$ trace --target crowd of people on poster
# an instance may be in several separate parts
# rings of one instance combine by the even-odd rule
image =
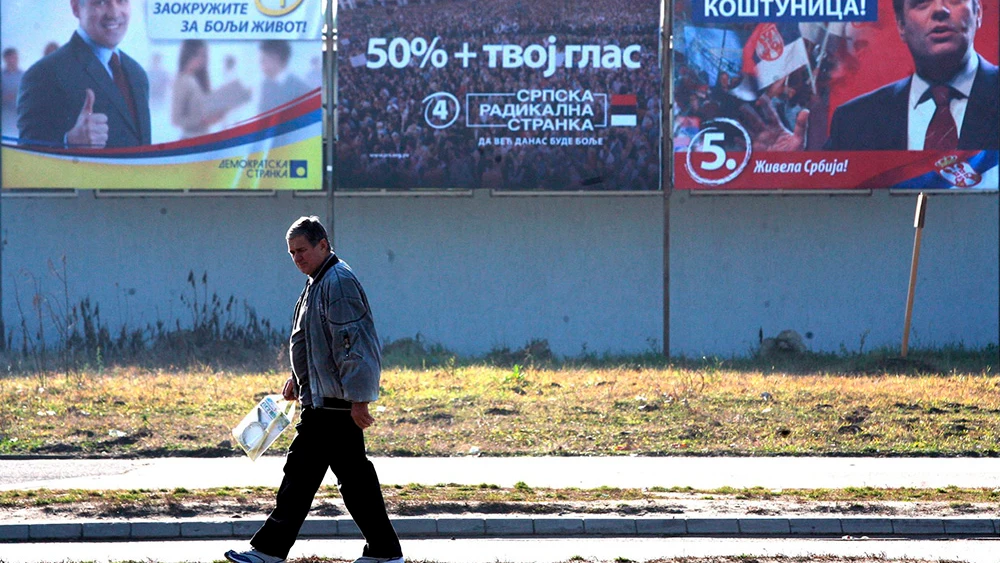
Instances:
[[[660,93],[663,89],[659,59],[659,2],[655,0],[602,0],[575,2],[568,0],[443,0],[431,3],[401,2],[341,2],[339,11],[337,189],[372,188],[437,188],[517,190],[659,190]],[[511,123],[512,112],[522,111],[540,121]],[[573,52],[573,45],[587,45],[589,64],[581,69],[582,52]],[[562,101],[570,118],[561,121],[557,114]],[[621,102],[620,117],[611,116],[613,101]],[[435,109],[451,115],[436,123]],[[409,64],[393,64],[411,56]]]

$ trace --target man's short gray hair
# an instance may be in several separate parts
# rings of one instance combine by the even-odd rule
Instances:
[[[329,243],[327,231],[317,216],[303,216],[296,220],[287,231],[286,236],[286,240],[290,240],[303,235],[312,246],[316,246],[320,241],[325,240]]]

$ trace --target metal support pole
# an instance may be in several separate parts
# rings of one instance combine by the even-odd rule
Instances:
[[[328,0],[326,15],[326,28],[323,35],[324,107],[324,169],[325,189],[327,194],[328,212],[327,222],[329,241],[332,249],[336,250],[335,237],[336,224],[335,217],[335,149],[338,136],[337,127],[337,72],[336,60],[337,56],[336,41],[336,13],[338,6],[338,0]]]
[[[2,185],[0,185],[0,351],[5,350],[6,346],[6,332],[4,320],[3,310],[3,251],[5,244],[5,237],[3,229],[3,222],[2,203],[3,199],[2,194]],[[0,156],[0,169],[2,169],[2,156]]]
[[[663,354],[666,358],[670,358],[670,241],[670,207],[669,190],[664,190],[663,205],[663,227],[664,231],[663,236]]]
[[[663,283],[662,352],[665,358],[670,358],[670,197],[672,190],[673,150],[671,122],[668,113],[672,107],[673,82],[671,78],[672,62],[669,54],[673,52],[672,35],[672,2],[661,2],[661,46],[660,50],[662,93],[660,101],[661,117],[661,140],[660,144],[661,166],[661,189],[663,197],[663,247],[662,251]],[[665,136],[664,131],[671,132]]]

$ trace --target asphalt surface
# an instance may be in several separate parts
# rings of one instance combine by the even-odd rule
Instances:
[[[532,487],[568,488],[595,488],[605,486],[636,488],[687,486],[699,489],[763,487],[772,489],[870,487],[888,488],[907,487],[925,488],[956,487],[1000,488],[1000,458],[863,458],[841,457],[620,457],[515,457],[371,458],[383,484],[491,484],[509,488],[521,481]],[[226,486],[277,486],[281,480],[283,457],[266,456],[254,462],[245,457],[219,458],[171,458],[128,460],[78,459],[57,460],[49,459],[26,460],[0,459],[0,490],[51,488],[113,489],[206,488]],[[325,484],[336,484],[331,473]]]
[[[441,563],[554,563],[567,561],[574,557],[582,557],[589,561],[647,561],[660,558],[727,556],[766,556],[807,557],[817,555],[852,557],[874,556],[870,560],[910,558],[934,561],[943,560],[973,563],[997,563],[1000,540],[905,541],[893,540],[847,540],[676,538],[602,540],[574,538],[570,539],[444,540],[405,540],[401,541],[407,561],[431,561]],[[62,543],[0,544],[0,559],[6,563],[38,563],[65,562],[154,561],[158,563],[209,562],[221,560],[225,550],[245,548],[245,542],[212,541],[104,543]],[[363,543],[359,540],[307,540],[298,540],[289,556],[293,558],[314,555],[350,561],[359,556]]]

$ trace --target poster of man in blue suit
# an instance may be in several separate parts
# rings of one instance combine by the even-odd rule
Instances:
[[[129,0],[72,0],[70,4],[79,26],[66,43],[52,54],[39,60],[29,68],[22,79],[18,99],[17,123],[21,143],[72,148],[131,147],[150,144],[149,80],[139,63],[118,47],[128,31],[132,8]]]
[[[972,150],[1000,148],[1000,112],[997,101],[1000,96],[1000,71],[975,50],[975,34],[982,25],[983,11],[981,0],[893,0],[893,7],[899,32],[913,59],[915,71],[912,75],[877,89],[840,106],[833,115],[827,148],[838,150],[922,150],[935,148]],[[948,107],[944,117],[946,123],[942,139],[937,147],[927,146],[928,130],[934,120],[937,104],[931,91],[944,91],[942,104]]]

